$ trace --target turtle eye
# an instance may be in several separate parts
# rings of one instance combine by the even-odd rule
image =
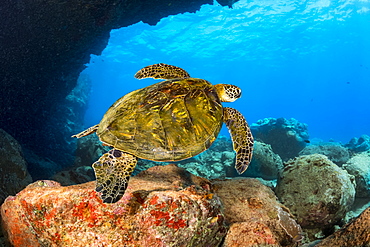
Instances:
[[[241,89],[238,87],[234,86],[232,92],[233,90],[233,96],[230,97],[237,99],[241,97]]]

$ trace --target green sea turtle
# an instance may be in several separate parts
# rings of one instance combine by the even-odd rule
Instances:
[[[140,79],[147,78],[162,79],[166,80],[132,92],[118,99],[108,110],[103,117],[100,123],[80,133],[73,136],[79,138],[95,132],[103,143],[114,148],[103,155],[92,166],[96,175],[96,191],[101,193],[102,200],[106,203],[115,203],[122,197],[127,187],[129,178],[137,163],[137,158],[159,161],[178,161],[192,157],[208,149],[218,136],[223,122],[227,125],[233,141],[233,147],[236,153],[236,162],[235,167],[239,174],[243,173],[247,168],[252,158],[253,139],[250,129],[245,119],[240,112],[232,108],[222,106],[221,102],[233,102],[241,96],[241,89],[237,86],[226,84],[213,85],[206,80],[193,78],[183,69],[170,65],[160,63],[145,67],[135,74],[135,78]]]

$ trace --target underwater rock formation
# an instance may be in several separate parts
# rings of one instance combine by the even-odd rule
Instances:
[[[52,180],[57,182],[64,186],[74,185],[89,182],[95,180],[96,180],[95,174],[93,168],[90,166],[79,166],[77,167],[73,167],[67,170],[64,170],[59,172],[50,178],[52,179]]]
[[[74,165],[77,166],[90,166],[105,153],[111,149],[111,148],[107,146],[103,146],[99,139],[97,135],[93,134],[94,135],[89,135],[82,138],[77,139],[77,147],[75,153],[75,158]]]
[[[227,232],[220,199],[210,191],[211,185],[208,180],[192,175],[184,170],[173,165],[154,167],[131,178],[126,194],[117,204],[103,204],[95,190],[95,183],[91,182],[80,185],[64,187],[53,181],[39,181],[32,184],[15,196],[9,197],[1,207],[1,212],[3,219],[3,227],[10,243],[17,246],[72,246],[76,247],[95,246],[218,246]]]
[[[343,165],[343,168],[348,171],[347,172],[355,177],[356,183],[356,197],[365,197],[369,198],[370,196],[370,152],[362,152],[364,153],[359,153],[353,156],[347,163]]]
[[[339,223],[352,206],[355,196],[355,184],[354,177],[343,170],[329,160],[326,156],[318,154],[300,156],[287,162],[278,180],[276,191],[278,197],[284,205],[290,209],[293,214],[297,217],[297,221],[308,235],[311,240],[330,234],[333,230],[335,225]]]
[[[257,123],[252,123],[250,127],[251,127],[252,132],[255,139],[271,145],[273,151],[279,155],[284,162],[291,158],[297,157],[300,151],[306,146],[306,142],[309,138],[306,124],[298,122],[295,118],[288,119],[282,118],[266,118],[257,121]]]
[[[255,179],[245,178],[210,181],[192,174],[173,164],[153,167],[131,178],[126,194],[120,201],[114,204],[103,204],[94,189],[94,182],[65,187],[56,182],[47,180],[35,182],[15,196],[9,196],[1,208],[3,227],[7,239],[13,246],[91,246],[95,245],[118,246],[216,246],[223,242],[223,247],[240,246],[279,246],[294,247],[302,240],[302,230],[288,209],[279,202],[272,190]],[[364,243],[368,236],[369,222],[368,209],[360,217],[322,242],[329,244],[317,246],[343,246],[331,244],[346,240],[350,243]],[[324,160],[326,165],[331,162],[322,155],[303,156],[299,167],[309,160],[314,167]],[[323,203],[315,204],[310,205],[321,205],[321,208],[311,212],[310,217],[317,216],[313,213],[322,213],[319,217],[325,217],[324,213],[331,209],[337,212],[334,204],[325,208]],[[328,193],[334,203],[338,201],[332,191],[338,190],[342,193],[341,183],[331,184],[336,187]],[[297,200],[314,199],[315,195],[306,190],[305,198],[295,194]],[[344,181],[348,179],[347,173],[339,174],[334,173]],[[348,201],[348,197],[342,196],[343,202]],[[303,177],[294,177],[299,182]],[[309,233],[310,229],[305,229]]]
[[[178,162],[177,163],[179,166],[184,168],[188,171],[195,175],[207,178],[208,179],[224,178],[230,176],[236,172],[235,167],[235,153],[233,149],[232,143],[230,138],[220,135],[215,141],[210,148],[198,155],[190,159]]]
[[[74,165],[48,177],[50,179],[56,181],[64,186],[77,184],[84,183],[95,180],[95,174],[91,165],[101,156],[112,148],[103,146],[96,135],[90,135],[83,138],[77,139],[77,147],[75,152],[75,156]]]
[[[227,137],[220,135],[215,141],[209,149],[194,157],[182,161],[172,162],[185,169],[195,175],[207,178],[207,179],[222,178],[229,176],[236,175],[236,172],[234,167],[235,161],[235,153],[233,149],[231,139]],[[78,139],[76,153],[75,166],[89,166],[99,158],[103,154],[112,148],[105,146],[103,146],[96,135],[90,135],[83,138]],[[168,162],[158,162],[147,160],[139,159],[138,164],[135,168],[134,175],[146,170],[151,167],[155,166],[168,165]]]
[[[122,200],[114,204],[103,204],[94,189],[94,182],[65,187],[60,186],[57,182],[46,180],[33,183],[15,196],[10,196],[2,206],[3,227],[9,243],[19,246],[43,246],[47,245],[68,246],[91,246],[95,244],[114,246],[218,246],[226,235],[223,247],[238,246],[254,246],[258,243],[273,246],[294,246],[301,238],[301,229],[287,209],[279,203],[272,190],[255,179],[243,178],[239,179],[210,181],[193,175],[183,169],[172,165],[153,167],[131,178],[127,191]]]
[[[186,170],[194,175],[210,179],[223,178],[233,176],[237,173],[234,167],[235,163],[235,153],[233,149],[232,143],[230,138],[225,136],[220,135],[211,146],[210,148],[198,155],[194,157],[187,159],[181,161],[173,162],[180,167],[187,169]],[[168,165],[168,162],[158,162],[147,160],[139,159],[138,164],[135,168],[134,175],[151,167],[155,166]]]
[[[224,206],[225,219],[231,224],[224,243],[223,247],[242,246],[294,246],[297,242],[301,240],[301,229],[287,209],[278,201],[273,191],[268,187],[261,184],[258,180],[249,178],[242,178],[238,179],[218,180],[211,181],[214,189],[215,194],[219,196]]]
[[[25,152],[25,157],[30,166],[30,171],[32,175],[32,171],[41,172],[41,167],[36,163],[45,164],[43,168],[49,171],[47,172],[39,174],[34,179],[49,179],[50,176],[73,163],[74,157],[73,153],[76,148],[76,141],[70,136],[80,130],[82,127],[84,119],[84,113],[86,109],[91,86],[90,78],[82,73],[78,79],[76,87],[65,97],[59,105],[52,109],[53,113],[48,116],[43,116],[44,123],[43,124],[44,128],[41,130],[29,130],[36,136],[39,142],[37,146],[31,146],[26,143],[23,146],[27,148],[30,152]],[[39,157],[40,161],[37,161],[36,157]],[[51,166],[46,165],[48,161]],[[29,157],[27,154],[33,154]],[[48,140],[43,139],[48,137]]]
[[[40,156],[36,154],[31,150],[25,147],[21,150],[23,150],[24,157],[27,163],[27,167],[28,171],[31,175],[34,181],[42,179],[48,179],[63,168],[61,166],[48,158],[46,157]]]
[[[231,139],[228,137],[220,135],[215,141],[210,148],[195,157],[174,163],[195,175],[210,179],[222,179],[228,177],[240,177],[235,168],[235,152],[234,152]],[[272,180],[277,179],[279,170],[283,168],[281,158],[273,152],[270,145],[255,141],[252,161],[245,173],[243,173],[242,177],[259,177],[268,180]],[[164,162],[157,162],[146,160],[138,160],[138,166],[135,168],[134,175],[149,168],[158,165],[164,165],[169,164]]]
[[[2,129],[0,127],[0,206],[9,195],[14,195],[23,189],[29,184],[33,181],[32,177],[27,169],[28,165],[24,157],[24,151],[18,142],[12,136]],[[0,246],[6,246],[3,240],[3,235],[0,231]]]
[[[263,179],[270,180],[274,180],[278,178],[279,171],[283,168],[283,163],[279,155],[275,154],[272,150],[271,145],[267,144],[257,141],[255,141],[254,144],[253,156],[252,161],[248,168],[243,176],[250,177],[259,177]]]
[[[210,179],[233,177],[237,177],[241,176],[235,171],[235,153],[233,149],[231,138],[220,135],[211,146],[209,149],[194,157],[182,161],[172,162],[195,175]],[[281,158],[273,152],[270,145],[256,141],[252,161],[245,173],[242,175],[245,177],[259,177],[268,180],[272,180],[277,179],[279,170],[283,168]],[[96,135],[91,135],[84,138],[78,139],[76,154],[75,166],[62,173],[67,177],[71,177],[72,181],[69,183],[61,182],[65,179],[60,180],[60,176],[52,178],[64,185],[67,185],[90,181],[95,178],[86,181],[72,182],[76,172],[76,167],[81,166],[89,166],[98,159],[101,155],[109,150],[109,147],[103,146]],[[135,175],[153,166],[168,165],[168,162],[158,162],[139,159],[133,175]],[[65,172],[72,173],[72,176],[65,174]]]
[[[347,148],[343,147],[341,144],[332,142],[322,142],[322,143],[306,146],[299,154],[299,155],[320,154],[324,155],[330,159],[333,162],[339,166],[341,166],[345,163],[350,159],[350,153]]]
[[[0,129],[0,194],[0,205],[7,196],[16,194],[30,183],[32,182],[32,178],[27,170],[27,164],[23,157],[22,150],[18,142],[10,135],[2,129]]]
[[[359,216],[343,227],[330,236],[326,238],[316,245],[314,247],[336,247],[341,246],[362,247],[366,247],[370,246],[370,208],[365,209]]]
[[[347,147],[347,148],[354,152],[363,152],[369,150],[370,150],[370,136],[366,135],[363,135],[359,138],[352,138],[349,142],[349,143],[344,146]]]
[[[83,0],[69,1],[46,1],[42,0],[26,1],[2,0],[0,11],[1,20],[0,24],[0,41],[2,45],[0,51],[0,81],[2,87],[0,91],[0,126],[10,134],[22,144],[27,146],[38,155],[43,155],[64,166],[70,164],[68,154],[72,153],[69,141],[65,139],[69,135],[64,135],[72,122],[76,122],[81,114],[75,119],[67,119],[71,116],[68,111],[60,110],[67,103],[66,98],[76,85],[79,75],[89,61],[91,53],[99,55],[106,46],[112,29],[128,26],[141,21],[154,25],[163,17],[186,12],[194,12],[199,9],[202,4],[213,4],[210,0],[185,1],[177,0],[144,1],[97,0],[87,1]],[[221,0],[221,4],[230,4]]]
[[[233,223],[230,227],[229,231],[225,239],[225,241],[222,247],[226,247],[249,246],[264,246],[277,247],[281,246],[269,226],[261,222],[257,221],[248,221],[244,222],[239,222]]]

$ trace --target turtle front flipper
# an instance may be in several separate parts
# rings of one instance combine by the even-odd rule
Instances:
[[[232,138],[233,143],[233,147],[236,153],[236,161],[235,168],[240,175],[247,169],[250,162],[251,162],[253,149],[253,144],[254,142],[253,137],[247,122],[241,113],[233,108],[225,107],[223,115],[223,120],[227,126]]]
[[[92,166],[95,172],[96,178],[96,191],[101,193],[101,198],[104,203],[114,203],[120,200],[124,194],[128,184],[129,179],[135,167],[137,162],[137,158],[131,154],[125,153],[116,149],[113,149],[108,152],[102,155]]]
[[[97,131],[97,130],[99,126],[98,124],[96,125],[95,125],[75,135],[72,135],[72,137],[81,138],[81,137],[89,135]]]
[[[178,67],[172,65],[168,65],[163,63],[159,63],[159,64],[150,65],[143,68],[136,73],[134,77],[138,79],[150,78],[159,79],[180,79],[189,78],[190,76],[186,71]]]

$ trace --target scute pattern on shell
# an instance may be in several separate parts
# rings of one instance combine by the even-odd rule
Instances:
[[[216,91],[210,82],[200,79],[190,78],[181,80],[167,80],[133,92],[122,97],[105,114],[98,128],[97,133],[101,141],[117,149],[131,154],[139,158],[157,161],[176,161],[192,157],[209,148],[218,135],[222,125],[223,108]]]

